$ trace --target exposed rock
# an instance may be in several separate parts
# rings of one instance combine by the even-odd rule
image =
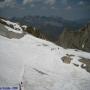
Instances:
[[[82,68],[86,68],[86,64],[82,64],[81,66]]]
[[[69,57],[71,56],[65,56],[61,58],[64,63],[69,64],[71,63],[72,58]]]
[[[46,34],[41,32],[39,29],[33,28],[32,26],[28,26],[30,27],[27,27],[25,31],[30,34],[31,34],[36,37],[43,39],[47,39]]]
[[[79,67],[79,65],[74,63],[73,64],[74,66]]]
[[[23,37],[25,34],[26,33],[17,33],[10,31],[9,31],[5,28],[3,24],[0,23],[0,35],[1,35],[10,39],[15,38],[19,39]]]
[[[57,43],[58,44],[61,46],[63,46],[65,48],[71,48],[78,49],[90,52],[90,23],[78,31],[70,30],[65,29],[62,34],[61,34]]]
[[[72,57],[76,55],[69,54],[65,54],[70,57]]]
[[[43,43],[42,45],[44,46],[48,46],[48,45]]]
[[[90,59],[83,58],[82,57],[79,61],[83,63],[81,66],[81,68],[85,69],[87,72],[90,72]]]

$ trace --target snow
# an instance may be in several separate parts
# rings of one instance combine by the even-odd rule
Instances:
[[[27,28],[27,26],[26,25],[22,25],[22,29],[23,27],[25,31]]]
[[[78,59],[85,58],[90,59],[90,53],[88,53],[78,50],[77,51],[74,49],[65,49],[52,43],[48,41],[39,39],[31,35],[26,34],[23,38],[19,39],[10,39],[0,36],[0,86],[8,86],[12,87],[15,86],[19,87],[20,83],[23,82],[23,86],[21,88],[24,90],[90,90],[90,73],[85,70],[81,68],[82,63],[78,61],[80,60]],[[7,29],[5,30],[11,31],[17,33],[22,33],[22,29],[19,24],[15,23],[5,20],[1,19],[9,25],[13,25],[14,27],[14,29],[4,25],[4,27]],[[71,62],[70,64],[66,64],[62,62],[62,57],[63,57],[68,55],[72,55],[69,57],[72,58]],[[76,64],[80,66],[77,67],[72,64]],[[27,28],[24,24],[22,27]],[[86,64],[82,64],[85,66],[86,68]]]
[[[15,23],[12,22],[7,20],[1,19],[1,20],[5,22],[9,25],[13,25],[14,29],[9,28],[11,27],[6,26],[4,26],[10,30],[10,31],[19,32],[17,33],[22,33],[23,30],[22,29],[19,24]]]
[[[0,36],[0,86],[19,86],[19,85],[22,80],[24,90],[90,90],[90,73],[89,73],[80,67],[76,67],[71,63],[76,63],[80,65],[81,64],[78,60],[82,57],[90,59],[90,53],[88,53],[80,51],[76,51],[73,49],[65,49],[54,44],[48,41],[42,40],[35,37],[27,34],[23,38],[19,39],[10,39]],[[70,64],[66,64],[62,62],[61,58],[67,54],[75,56],[72,56],[73,60]]]
[[[83,64],[83,67],[86,67],[86,64]]]
[[[22,33],[22,31],[18,31],[11,28],[7,26],[3,26],[7,29],[9,30],[7,31],[11,31],[17,33]]]

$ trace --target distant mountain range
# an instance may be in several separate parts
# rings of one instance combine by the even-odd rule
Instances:
[[[26,16],[22,17],[21,18],[19,17],[14,17],[10,19],[10,20],[14,22],[18,22],[23,25],[24,24],[28,26],[31,26],[37,28],[41,31],[47,34],[48,38],[52,41],[57,41],[58,38],[64,29],[65,28],[74,29],[72,30],[77,30],[83,26],[83,25],[87,24],[89,20],[87,19],[83,20],[79,20],[73,21],[66,20],[60,17],[53,17],[39,16]]]

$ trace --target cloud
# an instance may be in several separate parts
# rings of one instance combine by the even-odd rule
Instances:
[[[0,2],[0,6],[1,8],[6,7],[14,7],[16,3],[16,0],[2,0],[4,1]]]
[[[67,0],[63,0],[60,2],[64,5],[67,5],[68,1]]]
[[[57,0],[46,0],[45,3],[50,5],[54,5],[56,1]]]
[[[34,7],[36,6],[33,4],[30,5],[32,9]]]
[[[84,1],[80,1],[79,3],[78,1],[78,5],[84,5]]]
[[[4,2],[6,0],[0,0],[0,2]]]
[[[68,6],[64,9],[69,10],[73,9],[72,8],[71,6]]]
[[[41,2],[45,4],[52,5],[54,5],[56,1],[57,0],[23,0],[23,5],[34,3],[38,2],[42,3]]]
[[[30,3],[34,1],[32,0],[23,0],[23,3],[24,5]]]
[[[23,0],[23,5],[34,3],[35,2],[39,2],[44,0]]]
[[[56,9],[53,5],[51,8],[51,9],[55,10]]]

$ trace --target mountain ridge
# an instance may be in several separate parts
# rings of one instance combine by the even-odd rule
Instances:
[[[27,26],[31,26],[30,25],[37,28],[42,32],[47,33],[47,34],[51,41],[56,41],[58,38],[60,34],[61,34],[65,27],[69,27],[74,29],[75,30],[76,30],[83,26],[85,24],[79,23],[75,22],[77,21],[72,21],[66,20],[60,17],[54,17],[50,16],[52,17],[42,16],[32,16],[28,15],[30,16],[25,16],[20,18],[19,16],[19,18],[17,17],[12,18],[9,20],[16,22],[20,22],[22,24],[26,24]]]
[[[56,32],[58,31],[58,28],[56,28],[55,31],[54,31],[50,29],[52,28],[53,28],[54,29],[54,26],[52,26],[49,24],[46,25],[46,24],[42,27],[47,31],[44,31],[44,32],[36,27],[37,26],[31,25],[27,26],[26,24],[26,28],[27,27],[24,31],[23,24],[19,22],[20,26],[23,29],[24,33],[26,32],[35,36],[39,38],[45,39],[53,42],[56,44],[61,46],[65,48],[72,48],[79,49],[81,50],[90,52],[90,46],[89,48],[90,43],[88,42],[90,42],[89,37],[89,28],[90,30],[89,26],[90,26],[89,24],[85,24],[87,25],[80,27],[82,28],[76,29],[72,28],[68,26],[69,27],[65,26],[66,27],[65,29],[63,25],[61,25],[61,27],[63,26],[64,30],[60,30],[60,32]],[[45,19],[45,22],[48,22],[48,23],[52,21],[53,21],[53,18],[56,22],[57,20],[57,16],[56,18],[50,17],[43,17],[45,16],[41,17],[37,16],[37,17],[35,16],[27,16],[29,17],[24,17],[31,22],[33,21],[33,18],[36,22],[38,20],[35,18],[38,18],[39,22],[39,23],[43,23],[39,21],[43,21]],[[57,36],[57,39],[51,35],[51,36],[47,33],[45,32],[48,31],[50,33],[54,32],[52,33]],[[13,25],[4,24],[6,25],[14,28]],[[83,45],[84,41],[87,43],[86,46]],[[46,27],[49,26],[48,28],[49,30],[46,30]],[[63,21],[62,17],[61,19],[60,17],[60,21]],[[47,20],[48,18],[49,20],[49,22]],[[31,18],[30,20],[28,19]],[[40,19],[43,18],[44,18],[44,19]],[[3,22],[5,23],[4,20]],[[49,27],[51,27],[51,28],[50,28]],[[86,33],[88,34],[85,34]]]
[[[57,44],[62,46],[66,48],[75,48],[86,51],[90,52],[90,38],[89,40],[90,34],[90,23],[89,23],[83,27],[77,31],[76,31],[65,29],[61,35],[60,36],[58,40]],[[68,37],[68,38],[67,39],[67,37]]]
[[[90,88],[90,53],[89,53],[74,49],[65,49],[49,41],[41,39],[38,38],[29,33],[30,34],[26,33],[24,36],[18,39],[19,38],[11,38],[11,39],[5,36],[0,35],[0,86],[4,87],[17,87],[17,89],[26,90],[61,90],[59,89],[66,90],[89,90]],[[19,32],[16,28],[16,30],[10,27],[5,29],[6,25],[2,24],[0,27],[0,31],[8,31],[9,33],[12,32],[16,34]],[[12,23],[10,24],[14,25],[12,21],[11,23],[9,20],[9,24]],[[8,33],[4,32],[2,33],[6,34]],[[7,20],[4,22],[7,22],[8,24]],[[4,27],[4,29],[2,29],[3,27]],[[21,34],[24,32],[20,33]],[[69,80],[69,84],[68,82]],[[22,82],[22,86],[21,84]]]

